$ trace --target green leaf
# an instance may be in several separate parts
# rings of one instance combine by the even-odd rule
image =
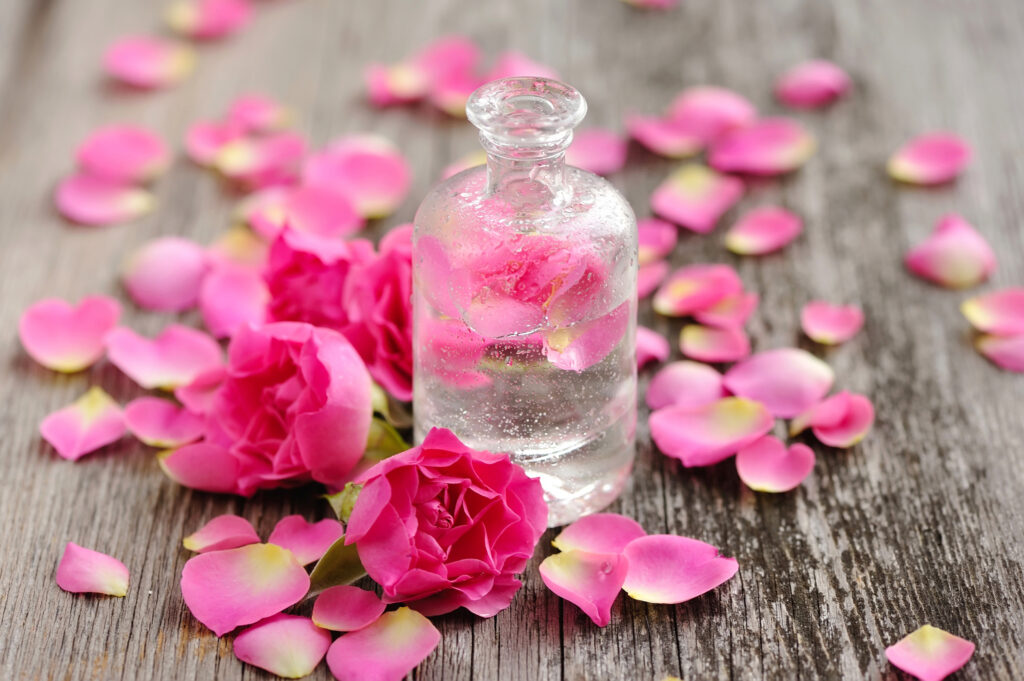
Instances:
[[[390,395],[376,383],[371,384],[371,404],[373,412],[383,417],[388,423],[396,428],[409,428],[412,424],[412,416],[407,406]]]
[[[362,484],[356,484],[349,481],[342,490],[334,494],[323,496],[327,499],[339,520],[347,525],[353,509],[356,500],[363,486]]]
[[[345,545],[345,536],[336,541],[326,552],[316,564],[310,575],[311,586],[307,597],[311,597],[332,586],[352,584],[367,574],[359,559],[355,545]]]
[[[409,444],[405,442],[396,429],[385,421],[377,418],[371,420],[366,450],[364,456],[371,461],[380,461],[410,448]]]

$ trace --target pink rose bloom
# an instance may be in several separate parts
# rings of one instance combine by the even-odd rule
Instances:
[[[381,585],[386,603],[403,602],[429,616],[450,612],[461,606],[482,617],[490,617],[507,607],[521,584],[515,575],[524,569],[546,527],[547,508],[539,481],[531,478],[507,456],[469,449],[449,430],[433,429],[421,445],[381,461],[358,479],[363,484],[349,520],[345,543],[355,544],[361,561],[371,578]]]
[[[258,490],[316,481],[332,487],[342,485],[365,451],[371,417],[371,381],[364,364],[349,342],[338,332],[304,323],[273,323],[261,327],[241,326],[229,345],[227,366],[221,376],[201,375],[181,395],[204,394],[203,400],[189,400],[185,403],[204,412],[207,429],[204,440],[178,449],[161,462],[169,474],[181,483],[209,491],[228,492],[249,496]]]

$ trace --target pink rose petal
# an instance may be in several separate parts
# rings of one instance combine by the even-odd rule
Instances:
[[[907,268],[919,277],[948,288],[965,288],[973,286],[987,279],[996,268],[996,258],[987,241],[965,220],[957,214],[949,214],[942,217],[926,240],[909,251],[904,261]]]
[[[344,632],[359,630],[375,622],[385,610],[386,606],[376,593],[353,586],[341,585],[325,589],[316,599],[312,613],[313,622],[325,629]]]
[[[485,152],[479,150],[465,154],[446,166],[442,170],[441,179],[445,180],[465,170],[486,164],[487,157]]]
[[[733,268],[725,265],[693,265],[676,270],[656,293],[653,302],[654,311],[667,316],[687,316],[708,308],[728,297],[742,292],[742,282]]]
[[[785,118],[766,118],[758,121],[748,127],[737,129],[725,135],[712,145],[708,157],[709,164],[718,171],[770,176],[784,174],[798,169],[812,156],[816,148],[816,140],[798,121]]]
[[[817,440],[824,444],[839,448],[849,448],[861,441],[870,429],[874,421],[874,408],[869,399],[862,395],[842,391],[795,416],[790,425],[790,435],[794,436],[810,426]]]
[[[347,196],[354,205],[358,213],[367,218],[383,218],[394,212],[406,197],[411,185],[411,172],[409,164],[397,148],[385,138],[369,135],[345,137],[333,143],[324,151],[309,158],[304,166],[303,177],[305,184],[328,187]]]
[[[756,309],[759,303],[759,297],[757,293],[739,292],[723,298],[709,307],[694,312],[693,316],[695,320],[707,326],[722,328],[734,328],[741,327]]]
[[[303,186],[294,188],[270,188],[250,197],[243,210],[247,221],[254,230],[269,240],[273,239],[286,225],[300,231],[330,237],[345,237],[353,235],[365,226],[365,221],[348,195],[328,186]]]
[[[638,370],[652,362],[661,362],[667,359],[671,353],[669,341],[663,335],[643,326],[638,326],[636,341]]]
[[[176,449],[162,452],[157,456],[159,465],[166,475],[179,484],[191,488],[214,493],[239,493],[238,482],[240,463],[228,450],[220,446],[204,442],[195,442]]]
[[[201,417],[165,399],[153,397],[140,397],[127,404],[124,410],[124,417],[128,431],[147,445],[160,448],[174,448],[198,440],[205,431],[205,425]]]
[[[271,544],[252,544],[236,548],[200,554],[187,561],[182,572],[181,590],[186,605],[195,617],[219,637],[237,627],[255,622],[278,613],[301,600],[308,590],[310,583],[308,575],[290,551]]]
[[[224,366],[201,373],[190,383],[174,389],[174,396],[189,410],[199,414],[206,414],[210,411],[216,391],[223,382],[227,374]]]
[[[218,121],[199,121],[190,125],[186,133],[185,146],[188,157],[197,164],[204,166],[213,166],[223,150],[231,144],[237,142],[245,137],[245,129],[240,125],[235,123]]]
[[[806,445],[799,443],[793,444],[787,449],[784,443],[771,436],[765,436],[737,452],[736,459],[736,466],[739,477],[747,486],[756,491],[777,493],[789,491],[797,487],[813,470],[815,462],[814,452]]]
[[[699,164],[687,164],[675,171],[658,186],[651,197],[651,206],[657,214],[702,235],[711,231],[720,217],[740,199],[744,192],[744,183],[737,178],[723,175]]]
[[[108,555],[83,547],[68,541],[56,571],[56,581],[59,587],[65,591],[73,593],[94,593],[122,597],[126,595],[129,583],[129,570],[121,561]]]
[[[167,169],[171,159],[170,151],[164,141],[155,133],[143,127],[131,125],[114,125],[96,129],[76,150],[76,158],[80,169],[87,174],[118,182],[129,183],[142,183],[150,181]]]
[[[825,60],[810,60],[796,65],[780,76],[775,85],[775,95],[780,102],[793,108],[810,109],[822,107],[832,103],[847,93],[852,85],[847,73],[835,64]]]
[[[213,166],[224,176],[249,188],[257,189],[275,186],[294,184],[299,175],[301,163],[307,151],[306,140],[298,133],[285,131],[259,137],[242,137],[229,141],[220,148],[213,161]]]
[[[104,54],[103,63],[106,73],[113,78],[128,85],[145,89],[166,87],[180,82],[194,70],[196,57],[194,50],[186,44],[154,37],[141,35],[121,38],[111,45]]]
[[[449,73],[435,80],[431,86],[429,93],[429,100],[435,107],[451,116],[464,119],[466,115],[465,107],[470,94],[487,81],[472,71],[459,71]]]
[[[673,8],[678,4],[679,0],[621,0],[625,3],[641,9],[646,9],[665,10]]]
[[[664,261],[659,261],[640,266],[638,270],[638,282],[637,287],[638,299],[643,299],[651,295],[662,283],[668,275],[670,268],[669,262]]]
[[[691,600],[721,585],[733,577],[739,568],[735,558],[722,557],[716,547],[694,539],[672,535],[649,535],[634,540],[624,548],[624,555],[629,561],[629,569],[623,588],[631,598],[645,602],[673,604]]]
[[[661,260],[671,254],[678,242],[678,231],[675,225],[656,218],[646,218],[638,221],[638,261],[641,266],[647,265]]]
[[[971,642],[930,625],[924,625],[885,650],[886,657],[892,665],[923,681],[940,681],[965,665],[974,653],[975,644]]]
[[[1012,336],[981,335],[975,342],[976,349],[984,356],[999,367],[1003,369],[1015,372],[1024,372],[1024,334]]]
[[[572,143],[566,151],[565,160],[569,165],[577,167],[599,175],[609,175],[621,170],[625,166],[627,151],[627,142],[617,134],[609,130],[597,128],[575,131]]]
[[[267,262],[269,253],[269,246],[266,241],[244,226],[240,225],[235,225],[223,233],[213,242],[208,246],[208,254],[211,262],[216,269],[222,266],[235,266],[244,268],[257,273],[261,273]]]
[[[770,431],[774,422],[771,414],[765,406],[755,401],[736,397],[727,397],[697,408],[675,405],[660,408],[651,413],[649,421],[652,438],[657,446],[665,455],[678,459],[687,467],[711,465],[727,458],[740,449],[752,443]]]
[[[208,335],[198,330],[172,323],[154,339],[148,339],[125,327],[116,328],[108,334],[106,340],[109,360],[142,387],[149,389],[170,389],[187,384],[200,374],[223,365],[223,357],[220,346]]]
[[[914,138],[901,147],[888,161],[887,168],[889,175],[895,179],[916,185],[933,185],[946,183],[956,178],[968,164],[972,154],[970,146],[956,134],[944,132],[924,134]]]
[[[474,72],[480,57],[480,50],[470,39],[460,36],[448,36],[433,42],[409,60],[395,65],[372,64],[366,69],[365,78],[371,102],[380,107],[406,103],[420,100],[433,90],[436,97],[439,91],[448,89],[457,78],[464,78]]]
[[[722,375],[712,367],[705,364],[685,360],[671,363],[659,370],[651,380],[646,395],[646,404],[653,410],[675,405],[690,409],[706,406],[726,396]]]
[[[579,325],[559,328],[547,334],[544,339],[544,350],[549,361],[560,369],[579,372],[594,366],[606,357],[622,340],[629,326],[629,303],[624,303],[607,314]]]
[[[729,327],[720,328],[710,327],[694,324],[689,324],[683,327],[680,336],[680,348],[684,356],[703,362],[730,362],[737,361],[749,355],[751,349],[748,337],[741,328]]]
[[[178,0],[167,8],[165,16],[168,26],[177,33],[188,38],[206,40],[229,36],[244,27],[251,17],[252,9],[249,0]]]
[[[835,305],[822,301],[813,301],[806,304],[801,311],[801,325],[805,334],[814,341],[822,344],[833,345],[842,343],[853,337],[862,328],[864,321],[864,315],[860,308],[854,305]]]
[[[483,77],[485,82],[506,78],[523,77],[534,77],[559,80],[559,75],[554,69],[533,60],[518,51],[506,51],[499,56],[491,70]]]
[[[378,107],[384,107],[416,101],[423,98],[426,94],[430,82],[428,76],[419,69],[412,65],[403,63],[394,65],[371,64],[365,69],[364,78],[371,103]]]
[[[696,129],[687,122],[663,117],[633,114],[626,117],[626,128],[631,138],[653,153],[667,158],[680,159],[696,155],[704,148],[706,141],[700,129]]]
[[[309,618],[281,613],[270,617],[240,632],[234,639],[233,648],[236,657],[243,662],[256,666],[280,677],[295,679],[305,677],[314,671],[326,654],[331,644],[331,634],[314,624]]]
[[[67,219],[80,224],[94,226],[113,224],[133,220],[150,212],[154,205],[153,195],[146,190],[119,182],[90,175],[78,174],[67,177],[61,181],[56,191],[55,202],[59,213]]]
[[[292,117],[291,111],[272,98],[259,94],[246,94],[235,99],[229,107],[226,117],[228,122],[238,126],[247,132],[262,134],[280,131],[288,126]]]
[[[319,560],[331,545],[344,535],[344,529],[340,522],[329,517],[314,523],[308,522],[300,515],[291,515],[283,518],[277,523],[267,542],[290,550],[303,566]]]
[[[230,514],[223,514],[215,517],[206,523],[203,527],[183,539],[183,546],[187,550],[199,553],[224,550],[260,543],[260,538],[249,521],[236,515]]]
[[[571,550],[549,556],[540,564],[539,571],[544,584],[556,595],[575,604],[600,628],[609,624],[611,617],[611,608],[618,595],[627,576],[628,560],[619,553],[596,553],[580,550]]]
[[[122,276],[123,282],[129,294],[136,303],[147,309],[165,311],[181,311],[194,307],[197,302],[201,284],[208,268],[207,251],[197,243],[180,237],[169,236],[159,238],[144,245],[133,254],[128,261]]]
[[[747,99],[732,91],[725,88],[710,86],[701,86],[686,89],[675,98],[669,108],[668,117],[685,125],[703,140],[704,144],[710,144],[731,130],[746,127],[754,123],[757,117],[756,109]]]
[[[741,217],[725,236],[725,245],[732,252],[741,255],[761,255],[778,251],[799,236],[804,228],[801,218],[790,211],[774,206],[764,206],[752,210]]]
[[[961,304],[961,311],[974,328],[982,332],[1002,336],[1024,334],[1024,288],[1010,287],[972,298]]]
[[[372,624],[359,630],[344,635],[335,640],[327,654],[328,667],[338,681],[400,681],[432,652],[440,641],[441,634],[425,616],[407,607],[402,607],[397,610],[385,613]]]
[[[73,461],[102,447],[117,441],[126,433],[124,413],[115,401],[102,389],[94,386],[74,403],[48,415],[40,425],[40,432],[43,438],[53,446],[61,457]]]
[[[84,298],[75,306],[57,298],[40,300],[27,308],[18,321],[18,331],[22,346],[35,361],[52,370],[68,373],[80,371],[93,364],[101,358],[104,352],[106,334],[116,326],[121,314],[121,306],[115,299],[105,296],[90,296]]]
[[[607,553],[614,554],[621,553],[627,544],[633,540],[646,534],[642,527],[633,519],[614,513],[596,513],[579,519],[568,526],[552,541],[553,545],[561,551],[579,550],[591,553]]]
[[[199,306],[204,325],[215,338],[231,337],[242,326],[247,324],[262,325],[266,320],[266,311],[270,296],[266,283],[259,272],[243,266],[228,264],[223,264],[216,267],[204,278],[199,294]]]
[[[775,417],[790,418],[819,402],[829,392],[834,380],[834,373],[827,364],[803,350],[792,348],[781,348],[757,353],[733,367],[725,374],[724,385],[732,394],[761,402]]]

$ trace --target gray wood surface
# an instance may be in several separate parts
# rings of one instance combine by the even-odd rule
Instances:
[[[819,461],[808,483],[788,495],[756,495],[740,486],[731,464],[689,471],[643,445],[631,485],[613,509],[636,518],[649,530],[686,534],[713,543],[740,560],[738,577],[709,595],[674,608],[620,599],[605,630],[545,590],[536,572],[544,542],[512,607],[489,621],[458,613],[437,619],[443,643],[414,676],[421,680],[682,679],[904,679],[884,662],[883,648],[926,622],[976,641],[976,656],[955,679],[1024,679],[1024,377],[1000,372],[971,350],[969,333],[956,308],[965,295],[938,290],[907,276],[900,257],[945,211],[959,210],[991,240],[1000,258],[993,285],[1024,284],[1024,4],[1016,0],[761,0],[686,0],[672,13],[640,13],[615,0],[424,1],[265,0],[252,27],[236,39],[202,48],[199,72],[177,89],[147,95],[105,86],[97,68],[103,47],[121,34],[157,29],[162,3],[131,0],[5,0],[0,3],[0,400],[0,679],[265,679],[269,675],[234,660],[229,637],[219,641],[185,611],[176,581],[187,555],[179,540],[215,514],[234,511],[251,519],[264,536],[285,513],[325,516],[327,505],[293,493],[265,494],[249,501],[190,492],[163,477],[150,450],[128,440],[74,464],[59,459],[36,435],[40,419],[97,383],[125,402],[141,392],[109,364],[66,378],[35,366],[18,346],[14,325],[20,312],[36,298],[119,292],[116,272],[127,253],[158,234],[178,234],[206,241],[226,227],[232,202],[210,175],[181,159],[156,186],[160,209],[136,223],[102,229],[73,227],[58,219],[50,197],[56,180],[71,168],[74,145],[98,124],[130,120],[151,126],[179,143],[190,120],[217,115],[240,91],[263,90],[296,107],[299,125],[318,144],[345,132],[374,131],[395,139],[415,165],[412,197],[378,231],[407,220],[443,165],[476,145],[471,127],[418,108],[374,112],[365,103],[360,71],[369,60],[394,61],[440,34],[465,31],[492,54],[513,46],[555,67],[589,98],[591,124],[619,126],[627,110],[657,111],[683,86],[709,82],[735,88],[768,112],[780,111],[769,95],[772,76],[801,59],[826,56],[851,70],[854,95],[827,112],[799,115],[820,136],[820,151],[798,175],[751,190],[739,208],[777,200],[804,215],[807,232],[782,254],[757,260],[732,258],[715,235],[683,237],[673,261],[734,263],[763,303],[749,327],[758,350],[798,343],[798,307],[813,297],[861,304],[868,314],[865,330],[846,346],[820,353],[836,370],[839,386],[870,394],[879,414],[868,440],[848,453],[818,448]],[[956,186],[931,191],[895,186],[881,172],[887,154],[912,134],[934,128],[954,129],[975,144],[977,159]],[[132,570],[131,592],[123,599],[71,596],[54,585],[54,567],[68,539],[119,556]],[[628,169],[614,180],[644,216],[648,194],[673,165],[633,148]],[[127,306],[127,323],[153,334],[169,319]],[[670,334],[678,328],[646,311],[645,321]],[[330,678],[324,665],[311,678]]]

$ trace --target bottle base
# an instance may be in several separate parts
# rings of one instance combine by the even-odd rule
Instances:
[[[545,474],[536,475],[540,480],[545,493],[545,500],[549,508],[548,527],[556,527],[568,524],[582,517],[602,510],[612,503],[621,493],[632,470],[632,460],[625,466],[582,488],[574,488],[571,492],[563,487],[561,480]],[[533,474],[527,467],[527,474]]]

